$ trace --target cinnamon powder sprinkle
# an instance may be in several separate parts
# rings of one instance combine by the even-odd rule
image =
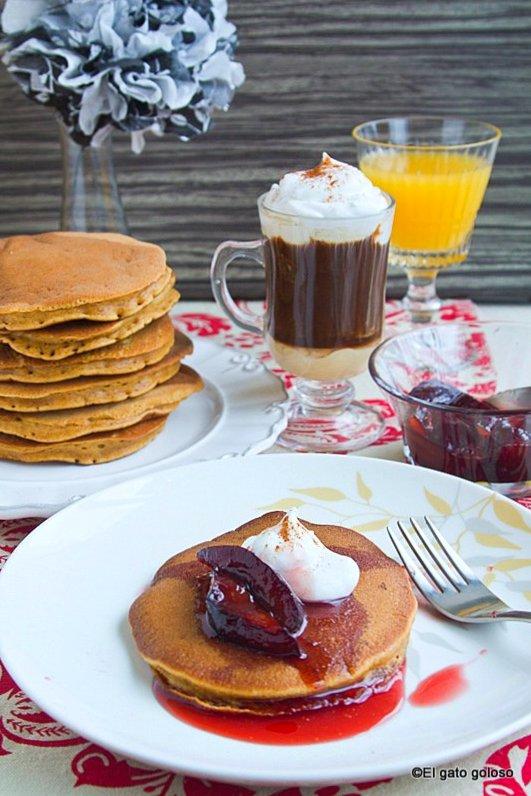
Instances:
[[[324,153],[321,162],[313,168],[303,171],[301,175],[303,179],[311,180],[323,176],[328,176],[330,180],[335,179],[330,172],[334,167],[332,160],[328,154]]]
[[[280,531],[280,535],[283,540],[287,542],[289,541],[289,523],[288,518],[286,515],[281,522]]]

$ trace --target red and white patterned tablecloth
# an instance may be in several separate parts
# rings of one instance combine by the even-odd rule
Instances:
[[[312,796],[362,796],[369,791],[376,796],[433,796],[437,794],[499,796],[525,796],[531,792],[531,734],[521,732],[513,738],[485,749],[454,765],[466,770],[481,769],[486,765],[513,770],[514,776],[504,779],[467,778],[442,780],[436,775],[425,780],[404,776],[391,780],[312,788],[275,788],[255,789],[236,784],[232,785],[200,780],[150,768],[118,756],[75,735],[41,711],[17,686],[0,662],[0,793],[12,796],[63,796],[82,786],[88,796],[117,793],[127,796]],[[175,324],[189,335],[216,339],[225,346],[250,350],[282,378],[289,389],[292,377],[276,367],[265,350],[260,336],[236,330],[211,302],[191,303],[180,302],[173,314]],[[392,408],[367,377],[361,380],[358,389],[359,397],[380,409],[386,420],[386,432],[378,442],[382,456],[389,444],[400,440],[400,431]],[[23,520],[0,521],[0,566],[4,563],[20,541],[41,521],[37,518]],[[477,319],[477,309],[470,301],[453,301],[444,305],[439,317],[440,322]],[[397,302],[388,302],[386,320],[389,334],[408,329],[407,318]]]

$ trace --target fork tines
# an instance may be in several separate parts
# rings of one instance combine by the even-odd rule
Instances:
[[[428,596],[438,592],[452,591],[459,592],[476,578],[475,574],[455,552],[438,531],[429,517],[425,516],[424,521],[430,531],[424,530],[414,517],[410,518],[411,528],[409,532],[402,521],[397,522],[398,531],[388,527],[387,531],[398,555],[420,591]]]

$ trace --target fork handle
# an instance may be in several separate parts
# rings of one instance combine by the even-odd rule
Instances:
[[[527,621],[531,621],[531,611],[517,610],[498,611],[495,619],[506,620]]]

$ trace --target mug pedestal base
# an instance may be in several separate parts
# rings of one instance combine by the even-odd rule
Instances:
[[[288,407],[288,424],[276,443],[293,451],[304,452],[345,453],[361,449],[375,442],[383,433],[385,426],[383,419],[377,411],[357,401],[352,401],[338,410],[311,409],[295,398]]]

